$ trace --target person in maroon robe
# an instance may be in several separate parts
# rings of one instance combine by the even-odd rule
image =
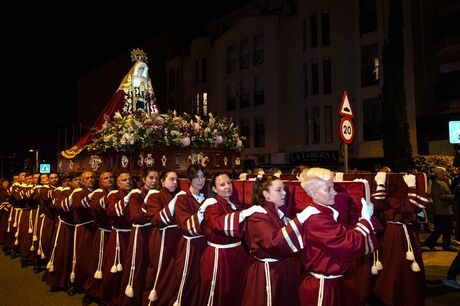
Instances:
[[[34,221],[37,214],[37,202],[33,195],[35,190],[34,181],[34,175],[31,174],[27,174],[25,184],[21,186],[20,194],[22,201],[22,209],[19,215],[17,225],[18,229],[16,234],[18,243],[19,254],[21,257],[21,267],[26,267],[34,262],[35,258],[35,251],[33,238],[34,228]]]
[[[111,224],[112,228],[105,250],[104,262],[102,268],[103,277],[102,284],[102,302],[108,305],[117,305],[118,303],[122,279],[122,271],[128,268],[123,266],[126,256],[132,224],[127,215],[126,208],[130,198],[134,194],[140,192],[139,190],[131,190],[132,186],[132,181],[130,173],[126,172],[121,172],[117,178],[117,190],[110,191],[105,200],[106,212]]]
[[[206,207],[203,203],[206,197],[201,191],[204,188],[206,179],[204,172],[204,168],[199,164],[191,164],[187,170],[187,176],[190,186],[184,195],[179,196],[177,200],[175,212],[175,217],[179,230],[182,235],[177,248],[176,267],[176,281],[180,284],[178,292],[171,302],[176,302],[180,305],[198,305],[199,299],[200,277],[200,259],[207,245],[202,224]]]
[[[209,186],[211,199],[207,199],[203,204],[209,202],[213,203],[207,208],[204,215],[207,243],[208,245],[205,250],[201,259],[201,268],[200,301],[199,305],[210,305],[228,306],[241,304],[247,267],[247,255],[245,250],[242,245],[243,232],[246,223],[245,219],[254,213],[267,213],[265,209],[257,205],[252,206],[244,210],[242,204],[230,202],[233,191],[233,187],[230,175],[224,172],[218,172],[211,179]]]
[[[51,286],[50,291],[68,290],[69,286],[70,275],[72,268],[72,258],[73,242],[75,226],[73,215],[70,209],[71,206],[69,201],[72,196],[72,193],[79,187],[80,175],[75,173],[67,175],[69,176],[64,179],[62,187],[56,188],[53,194],[53,202],[58,216],[57,227],[53,241],[53,246],[47,266],[47,284]],[[71,178],[70,182],[67,178]]]
[[[119,305],[142,305],[142,298],[145,285],[147,270],[149,263],[149,251],[148,244],[152,230],[152,225],[143,206],[148,193],[157,187],[159,172],[152,168],[144,168],[141,179],[144,185],[140,190],[140,193],[136,193],[131,196],[125,209],[129,219],[132,223],[132,228],[129,241],[126,259],[124,265],[125,269],[123,270],[122,285],[120,292]]]
[[[387,305],[419,306],[425,304],[425,275],[421,248],[419,242],[417,230],[418,218],[416,214],[421,212],[431,203],[425,188],[417,190],[415,174],[387,174],[380,172],[374,177],[378,187],[372,196],[374,203],[383,209],[386,223],[382,241],[382,267],[375,285],[374,291],[377,298]]]
[[[45,183],[38,191],[38,195],[41,214],[40,218],[38,235],[37,260],[37,264],[33,271],[37,273],[46,269],[46,265],[50,258],[54,242],[54,236],[56,228],[56,223],[57,215],[56,210],[52,202],[52,197],[54,190],[60,185],[58,173],[50,173],[48,177],[48,184]]]
[[[110,221],[106,213],[106,205],[105,201],[109,193],[114,187],[114,180],[113,173],[109,171],[103,171],[99,177],[99,188],[88,195],[90,202],[90,211],[95,223],[97,230],[93,240],[90,255],[91,261],[89,275],[84,285],[85,295],[82,301],[82,305],[88,305],[93,302],[100,303],[102,295],[102,282],[104,274],[102,273],[104,260],[106,253],[106,241],[108,240],[111,230]],[[110,267],[103,270],[110,271],[111,263]]]
[[[147,214],[154,228],[151,234],[149,243],[150,257],[150,263],[147,272],[147,276],[146,285],[143,300],[143,304],[148,305],[168,305],[175,295],[179,285],[176,281],[175,274],[175,265],[176,249],[179,242],[180,236],[174,216],[175,206],[178,195],[186,193],[182,191],[178,192],[177,174],[174,171],[166,170],[160,174],[160,183],[161,187],[158,192],[153,192],[147,196],[145,201]]]
[[[9,189],[9,181],[6,179],[1,179],[0,194],[0,244],[6,244],[7,238],[6,240],[7,235],[8,221],[12,207],[10,201],[11,195]]]
[[[26,172],[22,172],[18,174],[18,178],[17,182],[13,183],[10,189],[11,198],[10,200],[13,207],[10,213],[9,220],[8,218],[10,224],[9,229],[7,237],[7,242],[9,246],[8,251],[12,259],[13,259],[19,256],[19,242],[18,238],[19,232],[19,224],[20,216],[22,213],[23,207],[25,207],[25,201],[24,199],[25,195],[23,189],[26,185]]]
[[[312,206],[321,212],[312,216],[305,222],[302,233],[304,248],[302,255],[302,262],[304,270],[303,279],[299,286],[300,305],[304,306],[311,305],[326,305],[330,306],[345,305],[355,306],[360,304],[354,285],[351,270],[354,261],[363,256],[370,253],[379,245],[370,221],[373,211],[373,204],[362,199],[361,219],[352,229],[347,229],[337,221],[339,212],[333,208],[336,194],[333,183],[334,175],[331,171],[323,168],[311,168],[302,178],[301,186],[313,201]]]
[[[245,239],[250,255],[248,262],[248,268],[242,305],[252,306],[279,305],[294,306],[299,304],[297,288],[300,278],[300,263],[295,257],[304,247],[301,235],[302,225],[309,216],[320,211],[310,206],[306,208],[292,220],[286,217],[280,208],[285,205],[286,193],[283,182],[276,176],[268,175],[256,180],[251,204],[263,206],[268,214],[255,213],[248,218],[245,234]]]
[[[90,272],[90,266],[91,260],[87,255],[91,249],[96,229],[93,218],[89,210],[90,204],[89,194],[94,190],[95,182],[95,175],[93,171],[84,171],[81,176],[81,188],[73,193],[71,208],[75,224],[73,251],[72,271],[70,277],[70,285],[68,292],[83,292],[83,286]]]

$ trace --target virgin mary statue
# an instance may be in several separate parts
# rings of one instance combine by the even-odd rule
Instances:
[[[139,49],[134,49],[131,53],[131,59],[135,62],[128,73],[124,77],[115,93],[110,100],[93,125],[72,147],[61,152],[62,156],[69,159],[73,158],[86,148],[93,138],[94,132],[101,128],[107,117],[112,118],[116,111],[125,114],[136,112],[146,112],[150,114],[159,113],[154,92],[148,72],[148,68],[147,64],[148,60],[145,52]]]

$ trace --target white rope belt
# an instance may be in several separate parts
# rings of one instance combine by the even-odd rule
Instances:
[[[33,211],[35,210],[28,210],[29,212],[28,229],[28,233],[31,234],[33,233]]]
[[[171,225],[166,226],[158,229],[161,231],[163,231],[167,229],[177,227],[177,224],[173,224]]]
[[[61,222],[64,223],[66,225],[73,227],[77,226],[75,225],[77,224],[69,223],[61,219],[60,216],[58,217],[60,224]]]
[[[45,259],[46,257],[46,256],[43,250],[42,245],[42,239],[43,231],[45,220],[46,218],[44,214],[41,214],[40,216],[41,220],[39,236],[39,244],[38,246],[37,255],[41,256],[41,259]]]
[[[324,290],[324,280],[327,279],[333,279],[342,277],[344,275],[325,275],[312,272],[310,272],[311,275],[320,280],[320,284],[319,288],[318,299],[317,305],[320,306],[322,305]]]
[[[19,239],[18,241],[20,227],[21,219],[22,219],[23,209],[21,209],[20,208],[19,213],[17,224],[15,220],[15,223],[17,228],[15,234],[15,240],[14,245],[18,245],[19,243]],[[13,226],[15,226],[14,224]]]
[[[190,250],[191,240],[198,238],[206,237],[204,236],[206,235],[190,236],[183,235],[183,238],[186,239],[186,252],[184,266],[182,273],[182,275],[179,289],[177,298],[175,304],[174,302],[174,306],[179,305],[181,304],[181,300],[185,283],[187,277],[189,264],[190,264]]]
[[[161,241],[160,248],[159,263],[158,263],[156,275],[154,285],[148,296],[149,302],[148,306],[150,306],[152,302],[156,301],[158,299],[157,294],[156,288],[160,272],[162,265],[163,258],[166,229],[177,227],[177,224],[172,224],[159,229],[161,232]]]
[[[75,226],[75,225],[68,223],[67,223],[60,218],[60,216],[58,216],[58,225],[56,233],[53,247],[49,262],[47,264],[47,270],[48,268],[49,272],[53,272],[54,270],[54,262],[55,252],[57,245],[60,232],[61,226],[63,223],[68,225],[71,226]]]
[[[184,238],[188,240],[190,240],[198,238],[206,237],[205,235],[189,236],[183,235],[183,239]]]
[[[233,248],[241,245],[241,241],[235,242],[237,243],[225,244],[218,244],[207,241],[207,244],[215,248],[214,258],[214,262],[212,279],[210,293],[207,304],[209,306],[213,305],[213,301],[215,289],[217,275],[218,261],[219,255],[218,257],[219,249],[224,249]]]
[[[22,208],[14,208],[15,212],[13,227],[13,228],[17,227],[18,217],[18,213],[19,215],[22,211]]]
[[[132,224],[132,227],[139,228],[150,226],[153,224],[149,223],[146,223],[144,224]]]
[[[416,263],[415,257],[407,228],[407,225],[403,223],[394,221],[387,221],[387,224],[391,224],[402,225],[407,244],[406,259],[410,261],[413,261],[411,265],[411,269],[413,272],[417,272],[421,271],[420,267],[417,262]]]
[[[224,249],[233,248],[238,246],[241,245],[241,241],[235,242],[236,243],[226,244],[218,244],[207,241],[207,244],[215,248],[220,249]]]
[[[271,306],[272,304],[271,284],[270,271],[269,263],[277,262],[278,260],[279,259],[269,258],[264,258],[262,259],[255,256],[253,256],[255,259],[264,263],[264,267],[266,284],[267,306]]]
[[[95,221],[93,220],[91,220],[86,222],[75,224],[76,226],[77,227],[92,223]]]
[[[130,229],[126,229],[116,228],[112,226],[112,228],[116,233],[116,246],[115,250],[114,263],[112,267],[111,268],[111,273],[115,273],[119,272],[123,270],[121,262],[121,254],[119,238],[119,232],[129,232],[132,230]]]
[[[76,228],[74,232],[73,243],[73,249],[72,266],[72,270],[70,275],[70,279],[71,283],[73,283],[75,279],[75,268],[77,259],[76,256],[77,238],[78,227],[95,222],[93,220],[85,222],[76,224],[75,225]]]
[[[33,228],[33,237],[30,249],[31,252],[35,251],[34,243],[38,240],[37,232],[38,230],[38,221],[40,214],[40,206],[38,206],[36,212]]]
[[[143,224],[132,224],[132,228],[133,227],[135,232],[133,245],[131,262],[130,271],[128,282],[128,283],[125,289],[125,295],[129,297],[133,297],[134,295],[133,285],[134,279],[135,268],[137,249],[137,242],[138,232],[139,228],[148,227],[146,226],[151,226],[151,223],[147,223]]]
[[[100,231],[100,240],[99,245],[98,260],[98,264],[97,269],[94,274],[93,277],[93,278],[97,279],[101,279],[103,278],[102,271],[102,265],[104,253],[105,240],[104,242],[105,233],[109,233],[112,231],[102,228],[98,227],[98,228]]]
[[[15,210],[11,209],[9,213],[8,223],[7,230],[8,234],[10,232],[12,217],[13,211]]]

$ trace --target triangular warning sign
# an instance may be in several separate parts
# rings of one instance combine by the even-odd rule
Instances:
[[[353,118],[353,114],[352,110],[348,97],[347,91],[345,90],[344,90],[341,103],[340,108],[339,114],[342,116],[349,117]]]

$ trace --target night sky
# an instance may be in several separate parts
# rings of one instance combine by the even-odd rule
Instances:
[[[108,0],[101,1],[66,1],[56,6],[42,2],[30,4],[18,3],[17,8],[3,12],[2,21],[3,36],[2,69],[4,82],[0,116],[0,125],[2,129],[0,155],[5,156],[18,155],[27,157],[29,148],[39,147],[44,158],[49,157],[56,152],[57,130],[74,125],[74,115],[77,80],[79,76],[88,72],[109,60],[130,51],[149,38],[166,31],[184,32],[181,22],[191,25],[186,30],[199,28],[203,24],[251,1],[247,0],[203,1],[140,1],[115,4]],[[5,14],[10,19],[16,22],[7,22]],[[59,107],[53,107],[57,103]]]

